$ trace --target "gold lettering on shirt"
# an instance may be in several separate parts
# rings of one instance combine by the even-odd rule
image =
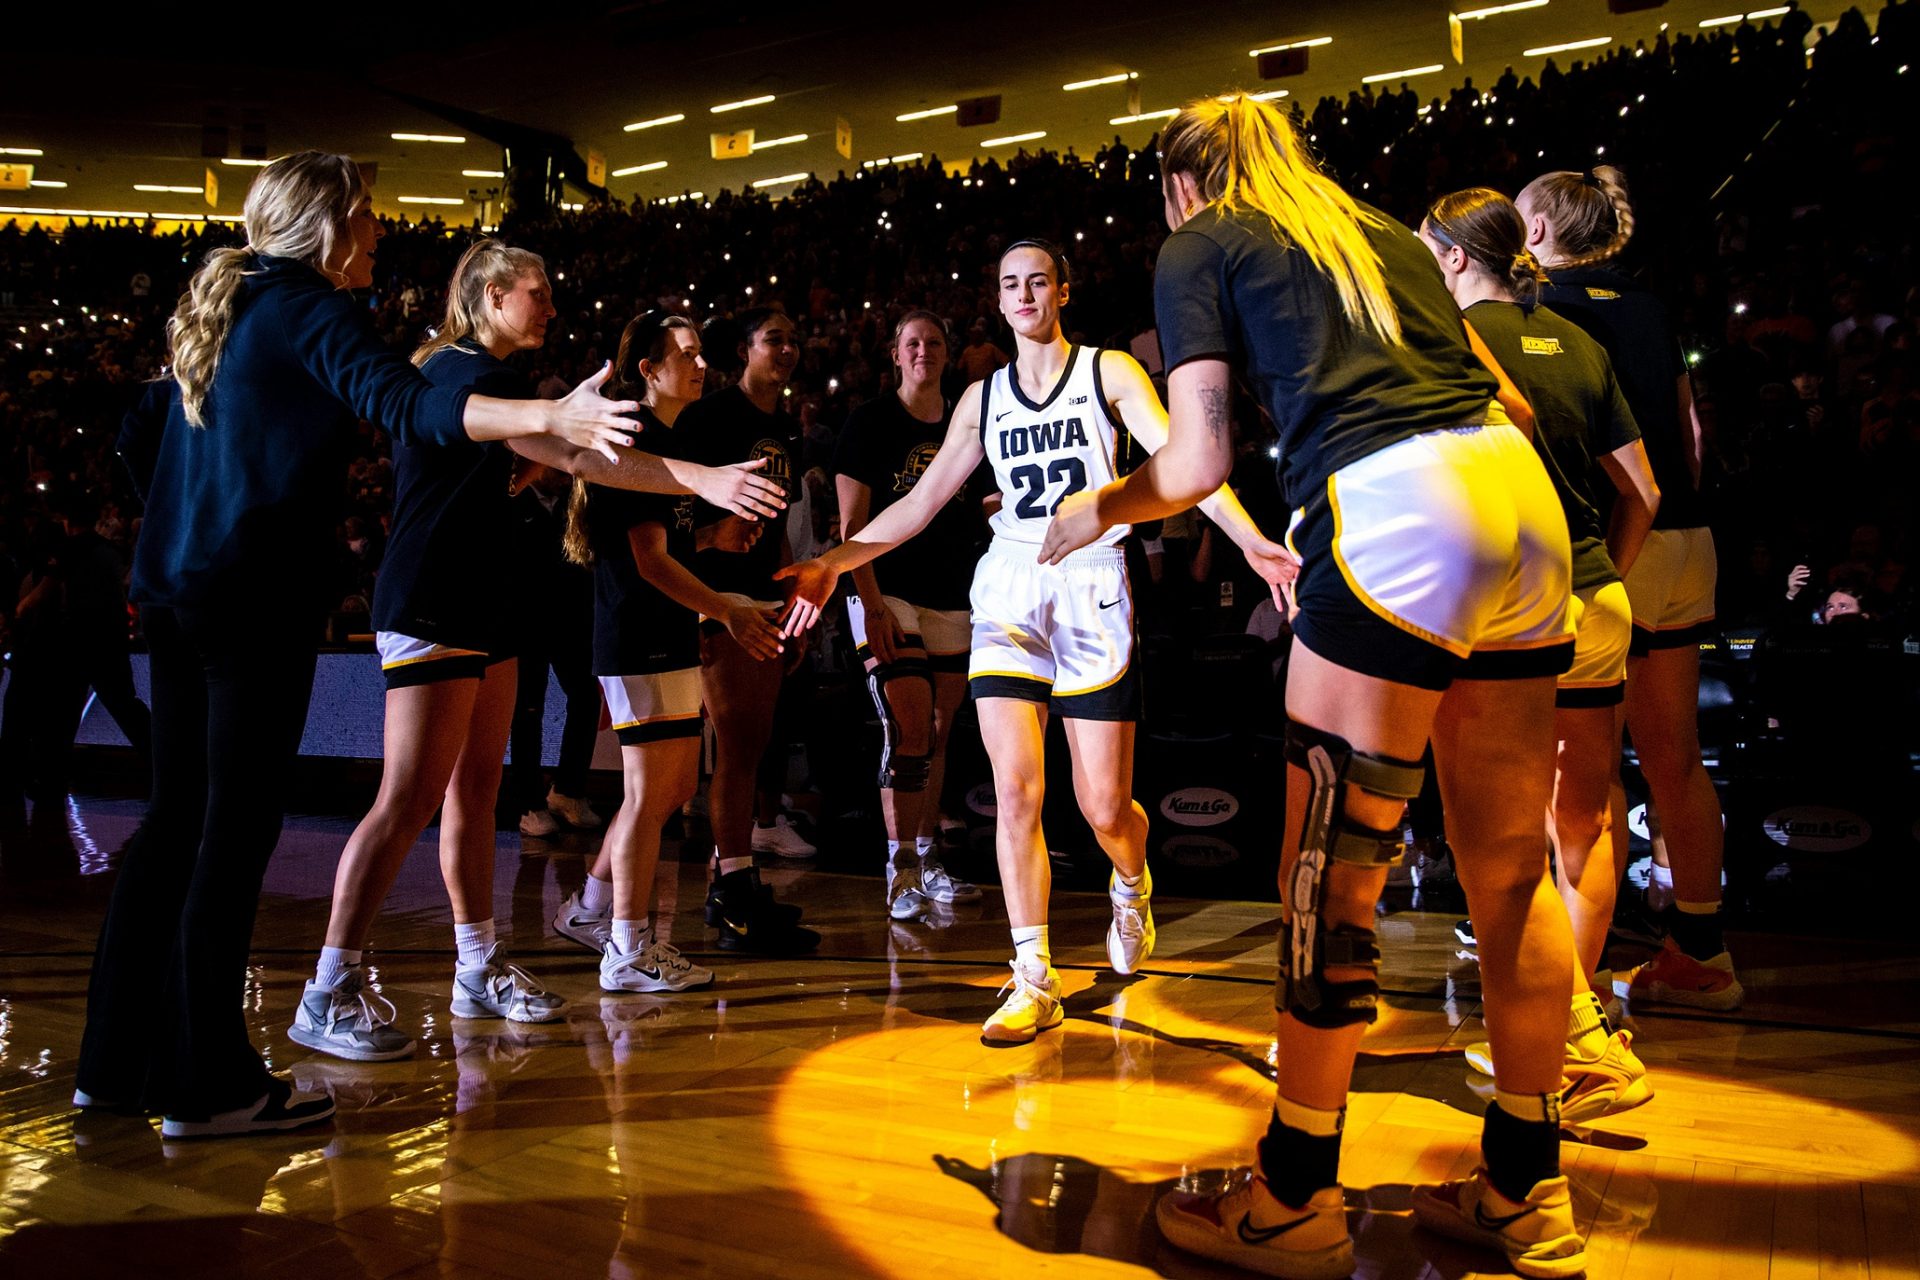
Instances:
[[[1523,353],[1531,355],[1554,355],[1565,354],[1558,338],[1548,337],[1522,336],[1521,341]]]
[[[1617,291],[1595,287],[1587,287],[1585,291],[1591,299],[1606,300],[1616,299],[1620,296]]]

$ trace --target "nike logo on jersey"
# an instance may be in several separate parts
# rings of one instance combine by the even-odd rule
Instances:
[[[1079,416],[1065,419],[1031,424],[1001,431],[999,435],[1001,458],[1010,458],[1074,447],[1087,447],[1089,443],[1085,429]]]
[[[1121,602],[1121,598],[1116,598],[1113,600],[1105,602],[1100,602],[1099,608],[1103,610],[1117,606]]]
[[[1013,411],[1008,410],[1007,411],[1003,411],[995,415],[994,420],[997,422],[1007,416]]]
[[[1524,1217],[1537,1211],[1538,1206],[1529,1206],[1514,1214],[1501,1216],[1491,1216],[1486,1213],[1483,1203],[1476,1203],[1474,1214],[1476,1224],[1486,1230],[1498,1232]]]
[[[1254,1245],[1268,1243],[1276,1238],[1313,1220],[1314,1215],[1308,1214],[1288,1223],[1269,1228],[1254,1228],[1250,1226],[1251,1214],[1246,1214],[1240,1219],[1237,1229],[1237,1233],[1242,1242]]]

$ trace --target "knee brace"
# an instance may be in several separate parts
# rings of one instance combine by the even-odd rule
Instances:
[[[1302,828],[1299,857],[1287,884],[1282,907],[1287,929],[1281,940],[1275,1007],[1318,1029],[1372,1023],[1377,1016],[1379,951],[1373,930],[1347,925],[1332,925],[1323,919],[1325,880],[1331,861],[1373,869],[1397,863],[1404,851],[1399,830],[1369,827],[1347,816],[1349,788],[1404,802],[1418,796],[1425,772],[1419,764],[1356,750],[1341,737],[1289,720],[1286,751],[1288,761],[1307,772],[1311,781]],[[1368,976],[1341,982],[1328,982],[1324,975],[1330,967],[1364,968]]]
[[[932,687],[931,671],[925,659],[906,659],[888,663],[877,664],[868,674],[867,684],[882,726],[883,746],[878,781],[880,788],[910,793],[924,791],[929,780],[932,761],[931,754],[907,755],[899,750],[901,727],[891,708],[886,688],[895,681],[907,679],[922,681],[926,686],[931,707]]]

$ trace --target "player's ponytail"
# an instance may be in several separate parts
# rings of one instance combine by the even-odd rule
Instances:
[[[448,290],[444,320],[436,333],[413,352],[412,363],[421,367],[436,351],[467,342],[485,342],[488,336],[485,319],[488,287],[510,292],[524,276],[535,273],[545,280],[544,259],[531,251],[510,247],[493,238],[482,238],[467,248],[455,267]]]
[[[1558,171],[1534,179],[1519,195],[1532,214],[1545,217],[1553,242],[1551,268],[1570,269],[1602,264],[1619,256],[1633,235],[1635,220],[1623,172],[1613,166],[1598,166],[1588,172]]]
[[[587,528],[588,481],[575,476],[568,498],[565,527],[562,540],[562,550],[568,562],[587,567],[594,563]]]
[[[1526,225],[1514,204],[1505,195],[1488,188],[1471,188],[1443,196],[1429,208],[1424,224],[1427,233],[1446,245],[1460,248],[1480,269],[1493,277],[1517,302],[1530,308],[1537,300],[1540,286],[1547,276],[1526,246]]]

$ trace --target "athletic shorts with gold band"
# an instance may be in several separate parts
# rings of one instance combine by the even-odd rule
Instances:
[[[1293,623],[1296,637],[1319,656],[1360,674],[1442,692],[1456,679],[1516,679],[1560,674],[1568,669],[1575,650],[1569,616],[1571,560],[1568,522],[1531,442],[1502,421],[1499,425],[1446,428],[1402,440],[1341,468],[1291,522],[1287,542],[1303,562],[1294,591],[1300,610]]]
[[[379,631],[375,639],[387,690],[392,690],[457,679],[483,678],[488,667],[513,659],[513,654],[495,654],[482,650],[447,646],[394,632]]]
[[[622,747],[678,738],[701,735],[701,668],[694,666],[656,673],[597,677],[610,714],[611,727]]]
[[[778,602],[758,600],[741,593],[731,592],[720,592],[721,597],[736,605],[750,605],[765,614],[777,617],[785,606]],[[706,615],[701,615],[699,620],[702,637],[710,637],[726,631],[724,620]]]
[[[972,620],[969,690],[974,699],[1000,697],[1043,703],[1061,717],[1105,721],[1131,721],[1139,719],[1139,685],[1135,667],[1132,605],[1123,552],[1116,546],[1082,548],[1057,566],[1037,562],[1038,545],[996,539],[977,565],[971,590]]]
[[[1710,528],[1653,529],[1624,581],[1632,608],[1632,656],[1644,656],[1651,650],[1695,646],[1711,635],[1715,618],[1717,558]]]
[[[968,669],[972,635],[970,615],[966,610],[937,610],[920,607],[895,596],[882,596],[883,603],[905,637],[905,647],[924,650],[930,670],[963,673]],[[848,597],[847,606],[857,659],[863,663],[873,656],[867,639],[865,607],[857,594]]]
[[[1623,703],[1628,655],[1633,627],[1628,594],[1622,581],[1616,580],[1573,592],[1571,614],[1576,635],[1572,667],[1557,681],[1556,706],[1562,708],[1609,708]]]

